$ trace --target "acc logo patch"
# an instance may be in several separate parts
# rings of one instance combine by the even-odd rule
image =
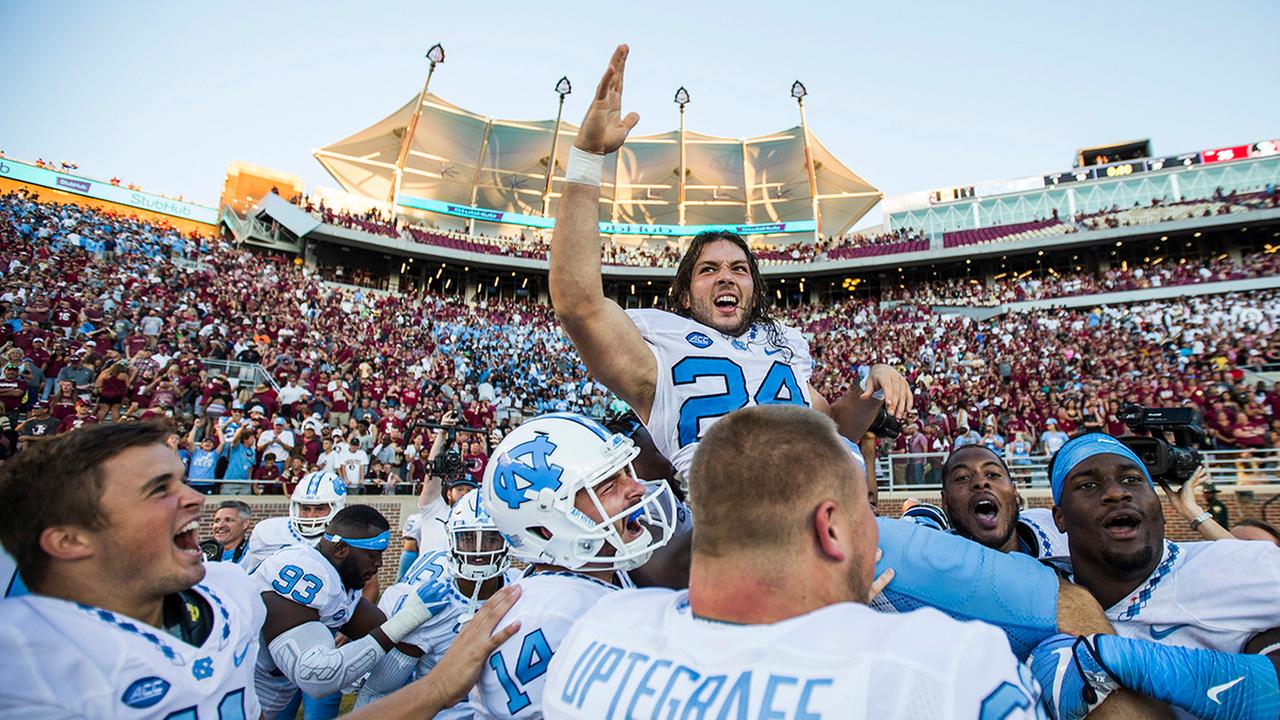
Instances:
[[[120,700],[129,707],[140,709],[151,707],[161,701],[170,689],[170,683],[160,677],[150,676],[136,680],[128,686]]]
[[[345,617],[346,613],[346,609],[342,608],[335,613],[333,617],[335,622],[340,621]]]
[[[698,348],[705,348],[709,346],[713,343],[712,339],[708,336],[700,332],[695,331],[686,335],[686,340],[692,345]]]
[[[558,490],[561,486],[560,478],[563,473],[563,467],[549,463],[548,458],[557,447],[546,435],[539,435],[533,439],[520,444],[499,456],[493,479],[493,491],[496,497],[504,502],[512,509],[516,509],[530,498],[530,491],[535,494],[543,490]],[[522,463],[521,459],[527,457],[530,461]]]

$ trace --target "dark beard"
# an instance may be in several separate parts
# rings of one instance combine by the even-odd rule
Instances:
[[[1141,549],[1127,554],[1121,554],[1104,549],[1101,555],[1109,567],[1119,572],[1127,574],[1136,572],[1150,567],[1155,553],[1155,547],[1148,545]]]

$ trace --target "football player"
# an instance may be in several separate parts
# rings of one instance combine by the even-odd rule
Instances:
[[[402,687],[413,678],[426,676],[449,648],[462,625],[474,616],[479,607],[508,582],[506,575],[509,566],[508,545],[484,507],[481,492],[469,492],[454,505],[447,522],[449,549],[435,551],[419,557],[410,568],[402,581],[388,588],[378,603],[385,614],[393,614],[407,595],[423,584],[443,579],[448,583],[450,607],[419,627],[378,661],[361,690],[357,703],[360,707]],[[467,703],[461,703],[438,717],[471,717],[472,711]]]
[[[304,475],[291,495],[289,516],[264,519],[257,524],[250,534],[248,548],[241,561],[251,573],[266,559],[280,550],[301,545],[315,546],[320,540],[326,526],[347,503],[347,486],[336,473],[321,470]],[[326,720],[337,716],[342,696],[317,697],[304,692],[301,699],[306,720]],[[376,586],[376,578],[370,582]],[[290,707],[284,713],[289,714]]]
[[[807,717],[880,718],[895,717],[1036,718],[1039,688],[1019,664],[1000,630],[979,622],[960,623],[930,608],[901,614],[879,614],[866,606],[872,586],[878,532],[876,521],[866,500],[865,475],[842,443],[832,420],[808,408],[766,406],[739,410],[715,423],[701,442],[693,462],[692,505],[698,510],[689,590],[629,590],[604,597],[578,621],[551,660],[543,695],[547,716],[570,718],[633,717]]]
[[[0,598],[16,597],[27,594],[26,586],[20,575],[16,561],[4,548],[0,543]]]
[[[510,545],[510,553],[530,566],[517,584],[523,593],[505,619],[521,623],[521,630],[492,655],[469,699],[477,717],[532,718],[542,717],[542,690],[547,666],[573,622],[599,599],[629,584],[625,571],[639,566],[670,539],[675,525],[674,497],[665,482],[637,480],[632,464],[639,451],[626,436],[608,431],[592,419],[569,413],[551,413],[528,420],[502,439],[490,459],[481,489],[483,504]]]
[[[264,519],[256,525],[250,535],[247,557],[247,568],[251,573],[266,559],[279,550],[297,545],[316,545],[323,534],[327,525],[345,505],[348,497],[346,485],[336,473],[320,470],[305,475],[291,494],[289,516]]]
[[[1032,655],[1038,677],[1051,678],[1056,714],[1061,718],[1081,717],[1093,702],[1119,686],[1162,701],[1197,718],[1274,719],[1280,711],[1280,547],[1234,540],[1177,544],[1164,537],[1164,511],[1147,468],[1134,452],[1110,435],[1092,433],[1072,439],[1061,448],[1050,465],[1050,481],[1055,501],[1054,516],[1060,530],[1067,532],[1073,580],[1090,591],[1106,610],[1118,636],[1060,637],[1044,645]]]
[[[253,582],[233,563],[204,563],[197,536],[203,497],[184,483],[185,467],[166,442],[168,428],[155,423],[119,423],[93,426],[32,446],[0,469],[0,539],[12,553],[33,594],[0,602],[0,647],[4,647],[4,682],[0,684],[0,716],[19,718],[56,717],[259,717],[259,704],[253,687],[252,658],[256,654],[265,610]]]
[[[602,293],[598,223],[601,171],[606,155],[618,151],[639,118],[635,113],[621,115],[621,100],[627,46],[618,46],[602,79],[572,147],[552,242],[549,288],[556,314],[591,373],[636,411],[650,431],[658,449],[686,478],[697,441],[718,418],[747,405],[781,403],[811,406],[836,418],[845,437],[860,438],[873,421],[883,402],[874,394],[883,390],[884,403],[895,416],[904,417],[912,401],[906,380],[888,365],[874,365],[860,391],[851,392],[831,406],[809,383],[812,366],[808,343],[796,329],[781,325],[769,314],[770,295],[746,241],[732,232],[703,232],[693,239],[680,262],[669,296],[673,312],[656,309],[623,310]]]
[[[957,534],[1001,552],[1020,552],[1038,558],[1065,556],[1067,552],[1067,538],[1054,523],[1051,510],[1044,508],[1033,508],[1019,511],[1020,499],[1016,483],[1012,479],[1005,461],[996,453],[982,445],[966,445],[950,453],[945,462],[943,471],[942,504]]]
[[[299,689],[317,698],[335,694],[365,674],[387,650],[447,606],[444,583],[425,583],[413,591],[389,619],[360,592],[381,566],[383,553],[391,541],[387,519],[367,505],[345,507],[334,516],[316,547],[306,544],[285,548],[265,560],[253,573],[267,610],[254,678],[265,716],[272,719],[296,701]],[[334,633],[338,630],[351,641],[336,649]]]

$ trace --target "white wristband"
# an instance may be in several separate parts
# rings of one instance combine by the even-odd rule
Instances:
[[[575,146],[571,146],[565,176],[565,182],[575,183],[599,187],[601,183],[604,155],[589,152],[581,150]]]
[[[415,592],[411,591],[406,596],[404,602],[396,612],[382,624],[381,628],[386,636],[394,643],[398,643],[407,635],[432,617],[425,605]]]

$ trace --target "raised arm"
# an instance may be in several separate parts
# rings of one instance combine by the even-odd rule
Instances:
[[[639,332],[620,306],[604,296],[602,287],[600,245],[598,224],[600,193],[599,169],[605,155],[617,151],[639,119],[637,113],[620,114],[627,45],[617,47],[596,91],[574,144],[552,239],[549,285],[552,303],[558,317],[592,375],[596,377],[647,421],[656,385],[657,363]]]

